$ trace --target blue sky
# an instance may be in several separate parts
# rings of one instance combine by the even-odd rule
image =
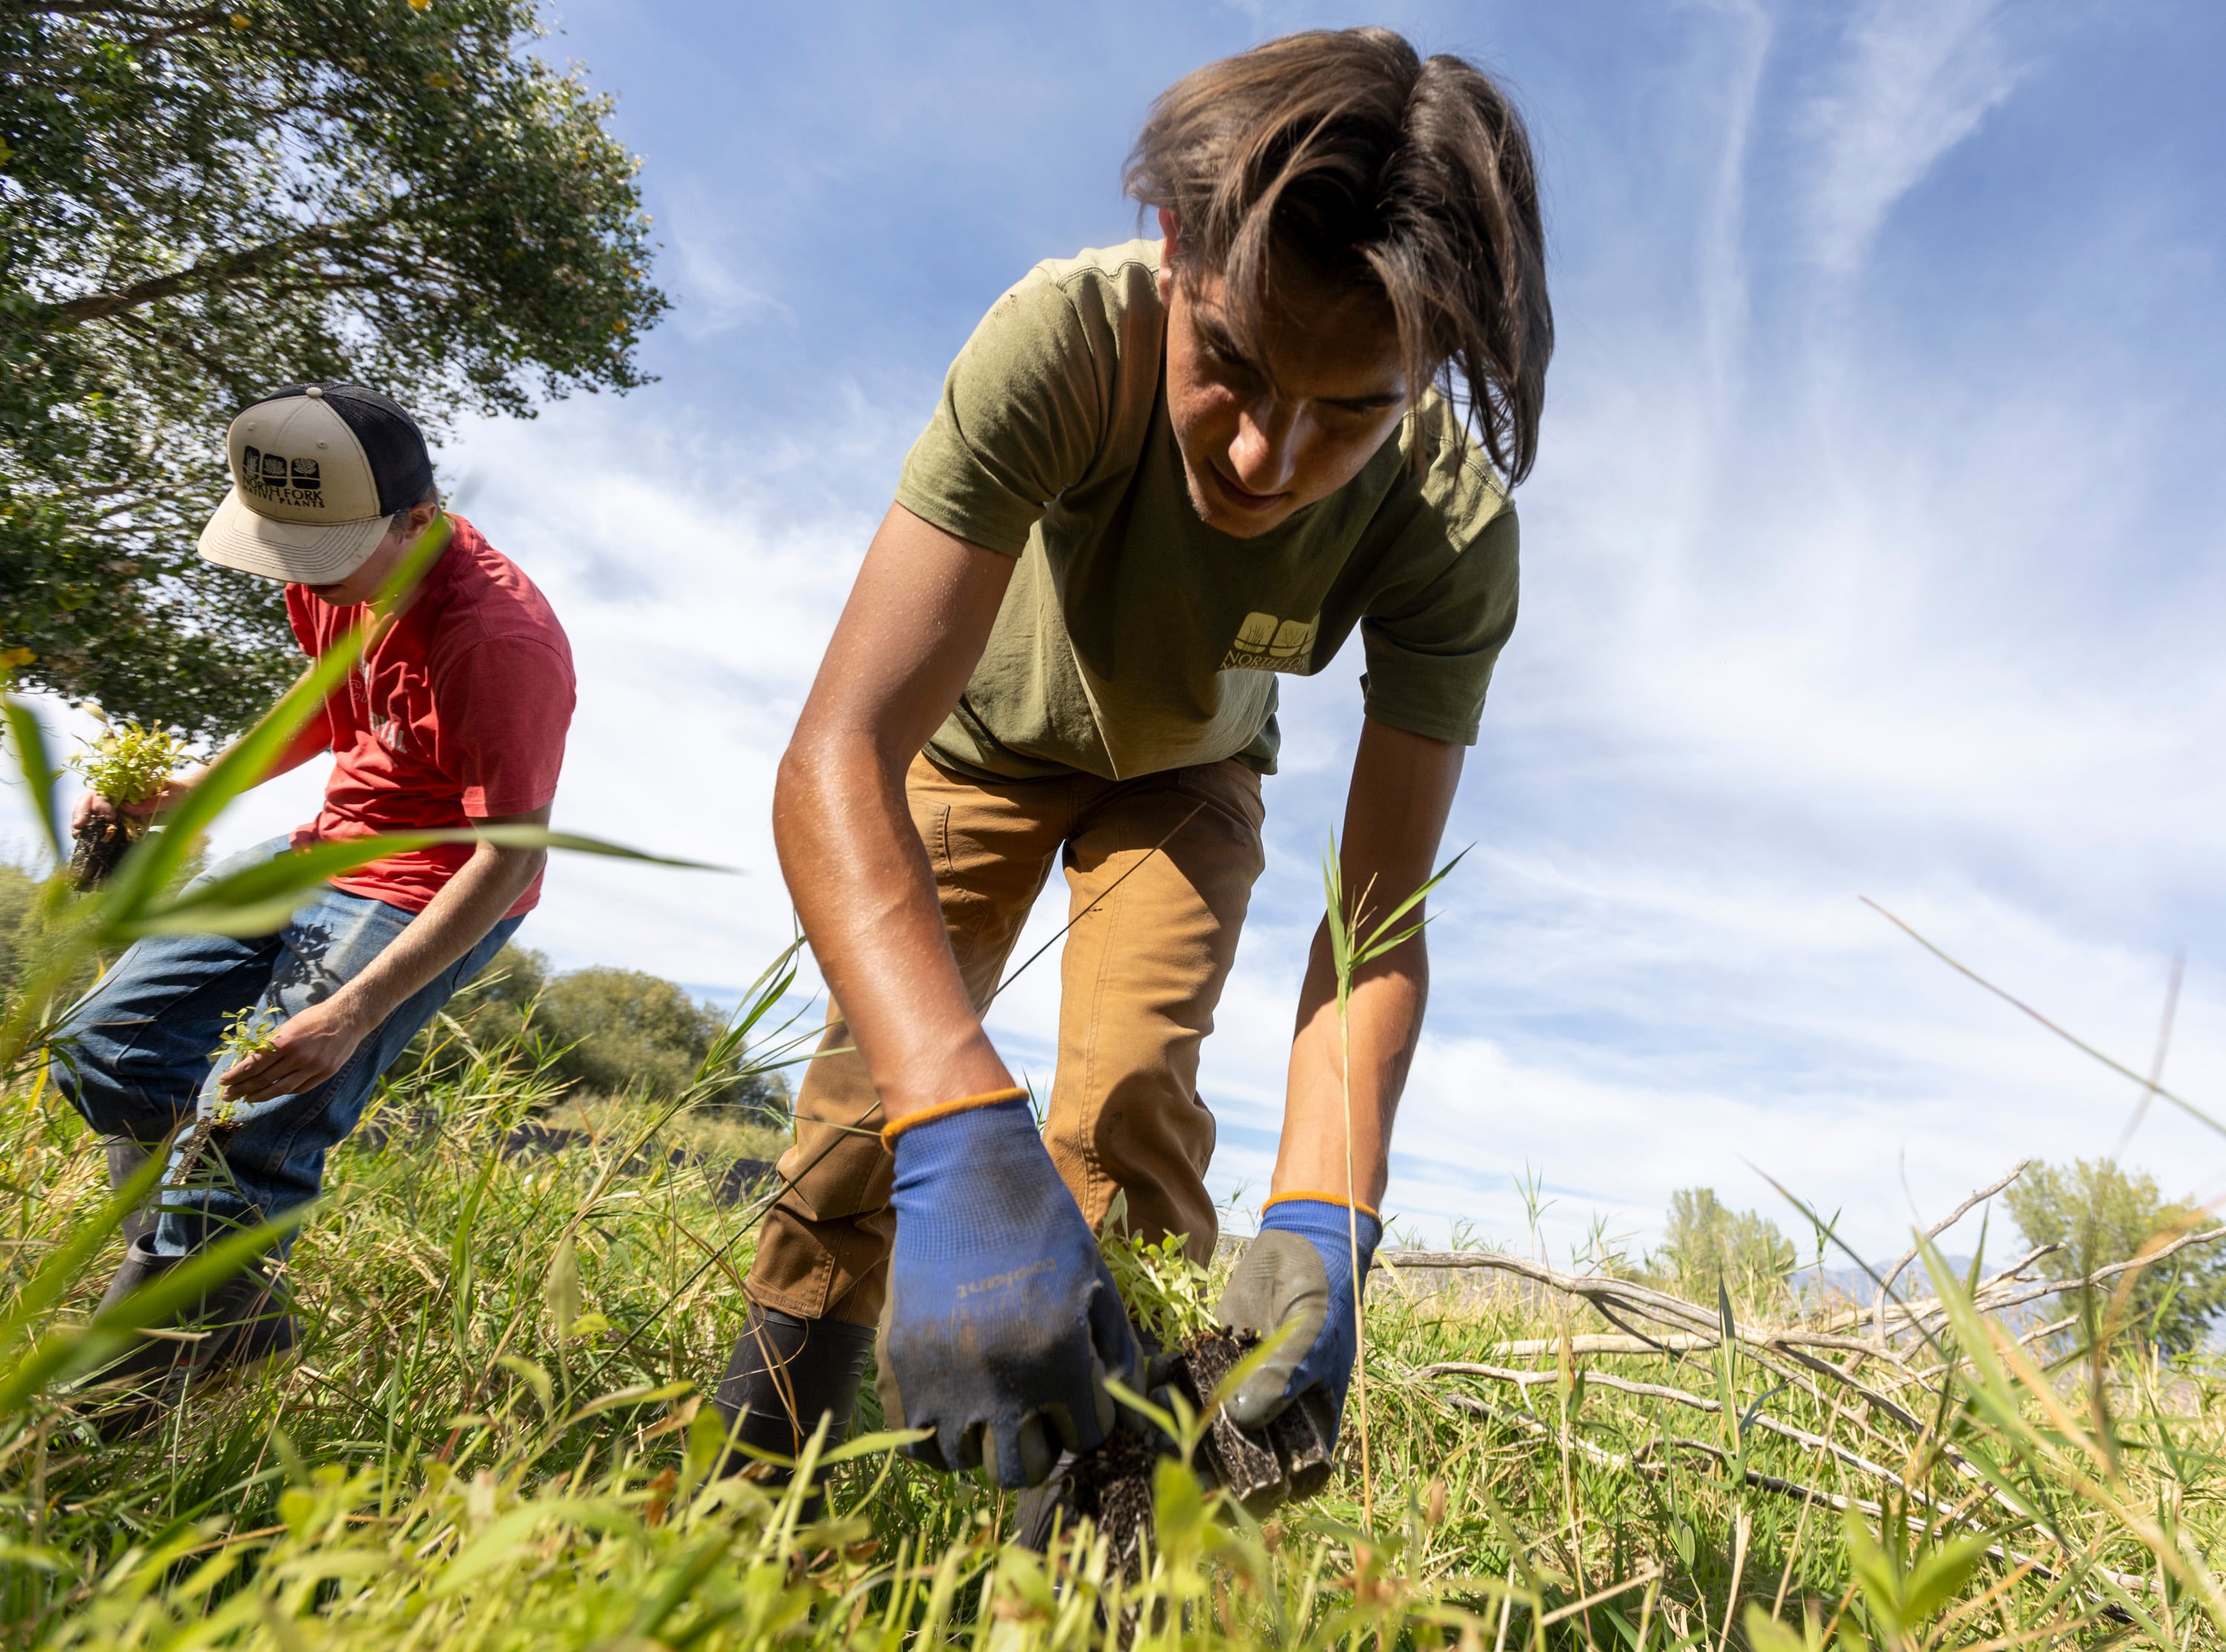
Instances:
[[[1673,1188],[1701,1184],[1791,1220],[1759,1171],[1815,1199],[1873,1252],[2020,1158],[2108,1152],[2134,1091],[1943,969],[1857,901],[1867,894],[2127,1061],[2146,1065],[2174,950],[2189,962],[2167,1077],[2226,1116],[2226,877],[2218,854],[2226,674],[2219,650],[2224,113],[2214,92],[2226,12],[2202,3],[1848,0],[1846,3],[1294,6],[1256,4],[716,6],[576,3],[546,49],[584,62],[643,165],[675,313],[646,346],[659,383],[627,398],[578,398],[532,422],[466,425],[443,461],[475,520],[550,591],[574,635],[583,685],[560,823],[743,866],[740,880],[566,863],[525,937],[563,963],[622,963],[716,988],[747,982],[789,929],[765,822],[772,767],[845,589],[949,359],[988,304],[1034,261],[1135,233],[1118,168],[1150,96],[1196,64],[1298,26],[1380,22],[1504,75],[1529,113],[1546,181],[1560,337],[1538,470],[1522,492],[1525,597],[1448,838],[1475,848],[1438,907],[1431,1020],[1401,1121],[1390,1206],[1414,1233],[1526,1239],[1517,1176],[1543,1180],[1545,1242],[1564,1255],[1593,1225],[1648,1242]],[[1224,1127],[1218,1190],[1263,1197],[1297,975],[1358,724],[1356,658],[1285,693],[1285,772],[1269,785],[1270,861],[1204,1074]],[[2153,1114],[2127,1153],[2175,1192],[2226,1195],[2226,1139]],[[1047,1080],[1056,972],[1045,965],[1007,997],[992,1026],[1013,1060]],[[305,816],[311,773],[266,788],[226,830],[240,840]]]

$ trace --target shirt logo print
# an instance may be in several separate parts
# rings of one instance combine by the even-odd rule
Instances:
[[[1319,630],[1320,616],[1309,620],[1282,620],[1272,614],[1256,611],[1247,614],[1218,669],[1222,670],[1249,670],[1304,673],[1310,665],[1312,647]]]

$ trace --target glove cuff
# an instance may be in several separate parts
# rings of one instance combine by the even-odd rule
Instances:
[[[894,1153],[898,1137],[914,1128],[955,1114],[1026,1099],[1029,1092],[1024,1087],[1014,1086],[949,1099],[911,1113],[883,1128],[881,1136],[885,1148]]]
[[[1273,1196],[1262,1206],[1262,1214],[1278,1204],[1293,1201],[1303,1201],[1334,1205],[1341,1209],[1352,1210],[1380,1222],[1380,1211],[1366,1204],[1326,1191],[1292,1191]]]

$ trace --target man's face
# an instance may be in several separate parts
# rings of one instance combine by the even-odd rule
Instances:
[[[412,544],[436,514],[436,507],[429,504],[412,508],[398,526],[391,525],[364,562],[342,580],[322,585],[305,585],[302,588],[319,600],[333,607],[348,607],[367,602],[376,597]]]
[[[1266,319],[1265,362],[1247,359],[1222,321],[1222,278],[1177,279],[1170,267],[1175,250],[1173,235],[1160,280],[1167,310],[1167,384],[1170,415],[1193,506],[1205,523],[1235,537],[1257,537],[1352,480],[1390,435],[1409,404],[1396,334],[1382,302],[1367,294],[1318,298],[1270,311]]]

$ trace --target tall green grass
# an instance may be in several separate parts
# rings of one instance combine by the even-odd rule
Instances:
[[[505,1156],[510,1129],[551,1097],[535,1049],[518,1041],[430,1063],[375,1102],[372,1131],[334,1154],[328,1200],[303,1228],[290,1263],[307,1325],[296,1362],[213,1386],[141,1440],[98,1446],[61,1388],[41,1385],[0,1417],[0,1623],[22,1645],[311,1646],[1084,1648],[1116,1631],[1165,1646],[1647,1646],[2221,1644],[2216,1554],[2226,1549],[2226,1389],[2216,1371],[2108,1348],[2045,1372],[2009,1328],[1970,1309],[1976,1278],[1886,1314],[1892,1340],[1820,1312],[1800,1343],[1731,1299],[1634,1322],[1649,1287],[1501,1255],[1409,1255],[1373,1282],[1367,1321],[1375,1520],[1364,1528],[1355,1430],[1332,1491],[1262,1525],[1216,1504],[1176,1463],[1160,1479],[1158,1549],[1140,1584],[1113,1575],[1087,1532],[1046,1563],[1008,1547],[1013,1500],[902,1461],[869,1408],[819,1525],[798,1527],[799,1503],[740,1477],[707,1482],[719,1434],[701,1394],[739,1327],[754,1210],[713,1200],[718,1166],[644,1153],[654,1134],[580,1144],[557,1156]],[[41,1307],[34,1281],[99,1222],[107,1195],[97,1145],[36,1077],[0,1096],[0,1247],[26,1338],[83,1324],[116,1246],[76,1259],[68,1287]],[[1170,1328],[1199,1323],[1218,1283],[1163,1250],[1120,1254],[1123,1287]],[[1663,1351],[1617,1330],[1586,1302],[1600,1300]]]
[[[2146,1353],[2125,1307],[2141,1268],[2050,1280],[2039,1255],[1956,1279],[1926,1238],[1916,1249],[1930,1296],[1882,1281],[1866,1305],[1676,1296],[1612,1271],[1560,1273],[1535,1255],[1390,1253],[1368,1302],[1363,1352],[1370,1426],[1347,1429],[1331,1491],[1262,1524],[1218,1500],[1177,1457],[1158,1473],[1156,1541],[1141,1577],[1124,1576],[1086,1528],[1044,1559],[1014,1549],[1011,1498],[911,1465],[866,1398],[862,1436],[834,1453],[827,1517],[805,1527],[800,1492],[712,1473],[723,1439],[703,1393],[739,1328],[757,1210],[714,1198],[720,1166],[684,1145],[694,1089],[551,1157],[506,1153],[515,1127],[560,1098],[544,1046],[525,1027],[482,1047],[449,1022],[449,1045],[379,1093],[366,1128],[338,1151],[289,1262],[305,1330],[296,1358],[207,1387],[139,1439],[100,1444],[73,1382],[278,1229],[248,1233],[105,1313],[92,1313],[133,1190],[111,1198],[98,1145],[54,1091],[47,1035],[88,955],[164,929],[249,931],[379,845],[335,846],[188,894],[173,887],[195,833],[261,772],[344,664],[321,663],[93,899],[46,893],[53,943],[0,1007],[0,1633],[20,1646],[315,1648],[968,1649],[1047,1652],[1119,1642],[1173,1648],[1627,1648],[2226,1645],[2226,1384],[2215,1367]],[[1200,1324],[1219,1282],[1173,1253],[1110,1243],[1132,1308],[1168,1334]],[[706,1088],[789,1055],[771,1019],[790,976],[792,950],[703,1063]],[[7,706],[13,745],[60,861],[53,766],[28,711]]]

